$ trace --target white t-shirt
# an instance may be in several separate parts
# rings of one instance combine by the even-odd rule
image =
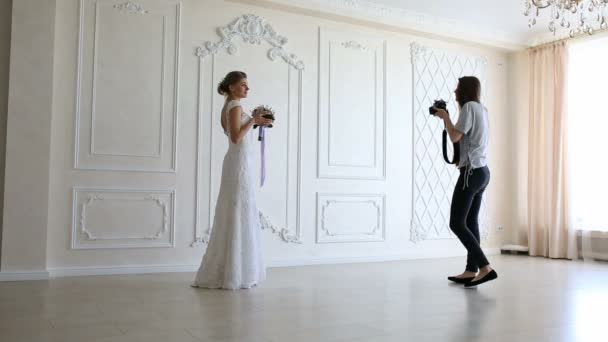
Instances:
[[[460,161],[458,167],[460,168],[468,166],[472,168],[478,168],[487,166],[487,159],[489,136],[489,127],[488,114],[486,108],[476,101],[471,101],[464,104],[461,109],[457,123],[455,125],[456,130],[464,134],[459,142],[460,150]]]

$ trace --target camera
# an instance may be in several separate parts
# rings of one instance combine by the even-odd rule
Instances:
[[[442,109],[447,111],[447,104],[444,100],[440,99],[439,100],[435,100],[433,106],[429,107],[429,113],[432,115],[436,113],[438,111],[434,108],[437,108]]]
[[[442,133],[442,151],[443,157],[446,163],[451,164],[458,165],[460,158],[460,148],[459,143],[452,143],[453,149],[453,155],[451,159],[449,158],[448,153],[448,132],[444,129]],[[449,113],[447,109],[447,104],[444,100],[440,99],[434,101],[433,106],[429,107],[429,112],[432,116],[437,112],[436,108],[444,110]]]

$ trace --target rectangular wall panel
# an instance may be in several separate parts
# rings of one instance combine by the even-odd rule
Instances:
[[[76,126],[75,168],[86,169],[173,172],[176,166],[176,143],[178,88],[180,16],[180,5],[176,3],[161,4],[149,1],[138,3],[127,1],[81,0]]]
[[[386,44],[384,40],[375,36],[356,35],[351,32],[340,32],[321,28],[320,33],[319,111],[318,150],[318,178],[370,179],[385,179],[385,89],[386,73],[385,62]]]
[[[111,248],[157,247],[174,247],[174,222],[175,190],[145,190],[74,188],[73,193],[72,249]]]
[[[385,195],[349,194],[333,194],[317,193],[317,243],[384,241],[385,237],[385,217],[384,213],[385,203]]]

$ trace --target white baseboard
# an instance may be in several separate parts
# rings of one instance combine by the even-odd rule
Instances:
[[[165,273],[193,273],[197,271],[199,264],[193,265],[139,265],[105,266],[72,267],[50,268],[46,271],[36,272],[0,272],[0,281],[12,281],[41,280],[50,278],[61,277],[105,275],[138,274]],[[351,257],[327,257],[319,258],[309,257],[285,259],[273,259],[267,260],[267,267],[271,268],[278,267],[285,267],[319,265],[343,264],[354,263],[367,263],[409,260],[432,259],[453,257],[460,256],[453,253],[419,253],[373,256]],[[496,255],[500,254],[500,248],[483,249],[487,255]]]
[[[45,280],[49,279],[49,272],[45,271],[2,271],[0,274],[0,282],[17,281]]]
[[[99,266],[77,267],[53,268],[48,269],[51,277],[91,276],[94,275],[110,275],[133,274],[167,273],[197,272],[198,265],[126,265],[122,266]]]
[[[589,252],[584,254],[581,259],[592,259],[598,261],[608,261],[608,253],[604,252]]]

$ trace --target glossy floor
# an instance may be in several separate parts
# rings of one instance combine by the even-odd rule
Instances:
[[[147,341],[287,342],[346,341],[368,342],[439,341],[516,341],[520,342],[607,341],[606,312],[608,308],[608,264],[575,262],[516,256],[496,256],[492,258],[500,279],[471,290],[446,282],[445,276],[462,270],[463,258],[269,269],[267,281],[252,290],[233,291],[196,289],[189,287],[193,274],[180,273],[62,278],[43,281],[0,283],[0,342],[73,341],[102,342]]]

